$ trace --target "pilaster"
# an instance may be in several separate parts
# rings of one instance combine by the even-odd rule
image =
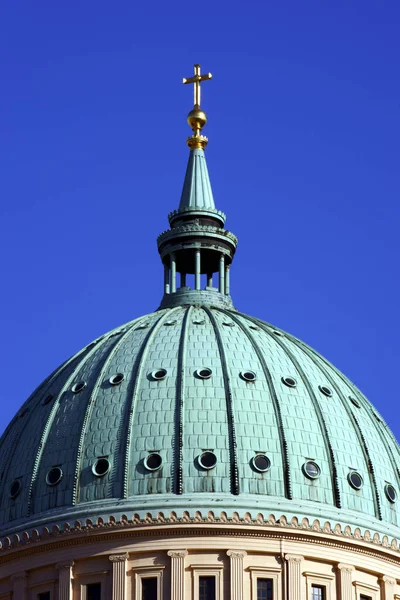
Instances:
[[[184,600],[184,568],[185,558],[189,552],[186,550],[174,550],[172,551],[168,551],[168,555],[171,559],[171,599],[178,600]]]
[[[393,600],[395,591],[396,580],[388,576],[382,576],[380,579],[382,595],[382,600]]]
[[[125,553],[121,554],[111,555],[110,554],[109,559],[112,564],[112,600],[125,600],[126,588],[126,563],[129,557],[129,553]]]
[[[288,575],[287,582],[288,597],[291,600],[303,600],[302,571],[302,563],[305,557],[298,555],[287,554],[285,558],[287,562],[287,571]]]
[[[27,572],[20,572],[12,575],[11,579],[13,584],[13,597],[22,600],[26,600],[27,596],[27,579],[28,575]]]
[[[243,589],[243,558],[247,555],[246,551],[238,550],[228,550],[227,553],[230,559],[230,600],[244,600]]]
[[[56,564],[56,568],[59,572],[58,591],[58,600],[72,600],[72,592],[73,568],[74,562],[71,560]]]
[[[352,574],[355,569],[354,566],[346,564],[339,563],[337,568],[340,573],[340,582],[341,600],[353,600],[354,591],[352,581],[353,577]]]

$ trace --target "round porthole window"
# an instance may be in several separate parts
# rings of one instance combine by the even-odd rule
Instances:
[[[205,320],[193,320],[193,323],[196,325],[203,325],[205,324]]]
[[[321,386],[320,384],[319,389],[324,395],[328,397],[332,397],[333,394],[331,389],[326,386]]]
[[[86,387],[87,383],[83,381],[76,383],[72,386],[71,391],[74,393],[78,393],[80,392]]]
[[[363,485],[363,479],[361,475],[357,472],[355,471],[351,471],[348,475],[348,479],[349,483],[354,489],[359,490]]]
[[[11,484],[9,492],[10,492],[10,497],[15,499],[20,492],[22,487],[21,481],[17,479],[11,483]]]
[[[92,467],[92,471],[94,475],[98,477],[102,477],[104,476],[109,472],[110,468],[110,463],[108,459],[104,457],[99,457],[95,462]]]
[[[175,320],[171,320],[166,322],[165,321],[165,326],[172,326],[176,324],[178,322]]]
[[[385,493],[388,499],[391,503],[395,503],[397,497],[397,493],[395,488],[390,484],[386,484],[385,487]]]
[[[271,463],[269,459],[266,455],[262,454],[259,454],[251,458],[251,463],[254,469],[259,472],[265,472],[269,470],[271,466]]]
[[[282,377],[282,381],[285,385],[289,387],[294,388],[297,386],[297,381],[292,377],[288,376],[286,377]]]
[[[247,382],[252,382],[256,380],[256,374],[252,371],[244,371],[240,372],[240,377]]]
[[[47,395],[42,401],[42,405],[46,405],[50,403],[53,399],[53,395],[51,394]]]
[[[259,329],[260,328],[255,325],[250,325],[249,328],[253,330],[258,331]]]
[[[161,369],[157,369],[153,371],[152,370],[151,376],[153,379],[158,381],[162,380],[166,377],[167,373],[167,370],[162,368]]]
[[[203,379],[208,379],[210,378],[212,374],[212,370],[208,368],[203,368],[196,370],[196,372],[195,373],[197,377]]]
[[[109,383],[114,386],[117,385],[119,385],[123,381],[125,377],[123,373],[118,373],[109,378]]]
[[[223,322],[223,325],[229,327],[233,327],[234,325],[234,323],[232,322]]]
[[[149,327],[149,324],[147,323],[142,323],[144,324],[140,324],[137,328],[138,329],[145,329]]]
[[[151,471],[155,471],[159,469],[161,467],[162,463],[162,457],[157,453],[150,453],[144,460],[144,465],[147,470]]]
[[[358,408],[361,408],[361,405],[357,399],[351,396],[349,396],[349,399],[354,406]]]
[[[312,461],[307,461],[303,466],[303,471],[306,476],[310,479],[317,479],[320,475],[321,471],[319,466],[316,462]]]
[[[203,469],[209,470],[212,469],[216,466],[217,462],[217,458],[214,453],[210,451],[205,452],[199,456],[198,461],[200,465]]]
[[[279,336],[283,337],[283,333],[277,330],[273,330],[272,333],[278,336]]]
[[[29,410],[30,409],[26,408],[24,409],[18,414],[18,418],[22,419],[29,411]]]
[[[46,483],[50,486],[54,486],[58,484],[61,480],[63,476],[63,472],[61,468],[57,467],[53,467],[53,468],[49,470],[46,476]]]

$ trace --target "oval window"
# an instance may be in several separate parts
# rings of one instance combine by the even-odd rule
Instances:
[[[104,457],[99,457],[93,465],[92,467],[92,471],[94,475],[98,477],[102,477],[104,476],[109,472],[110,468],[110,463],[108,459]]]
[[[76,383],[72,386],[71,391],[74,393],[78,393],[80,392],[86,387],[87,383],[83,381]]]
[[[282,381],[285,385],[289,387],[294,388],[297,386],[297,382],[293,377],[287,376],[289,377],[282,377]]]
[[[385,493],[388,499],[391,503],[395,503],[397,497],[397,493],[395,487],[390,484],[386,484],[385,487]]]
[[[258,454],[252,458],[252,464],[253,468],[259,472],[265,472],[269,470],[271,466],[271,463],[269,459],[266,455],[262,454]]]
[[[324,395],[328,397],[332,397],[333,393],[332,393],[331,389],[326,386],[321,386],[320,384],[319,389]]]
[[[123,381],[125,377],[123,373],[118,373],[109,378],[109,383],[112,385],[119,385]]]
[[[354,489],[359,490],[363,485],[363,479],[361,475],[357,472],[353,471],[348,474],[348,480],[350,484]]]
[[[154,380],[158,380],[156,381],[162,380],[166,377],[167,373],[167,371],[168,370],[160,368],[162,369],[159,369],[152,371],[151,376]]]
[[[208,379],[210,378],[212,374],[212,370],[208,368],[203,368],[196,370],[196,372],[195,373],[197,377],[203,379]]]
[[[200,466],[204,469],[209,470],[215,467],[217,463],[217,459],[216,455],[212,452],[210,451],[206,451],[201,454],[198,459]]]
[[[350,400],[352,404],[358,408],[361,408],[361,405],[357,399],[351,396],[349,396],[349,400]]]
[[[319,465],[314,461],[307,461],[303,466],[303,471],[306,476],[310,479],[317,479],[320,475],[321,471]]]
[[[150,471],[155,471],[159,469],[161,467],[162,463],[162,457],[157,453],[150,453],[144,460],[144,464],[146,469]]]
[[[256,374],[252,371],[243,371],[240,373],[240,377],[244,380],[248,382],[252,382],[256,380]]]
[[[63,476],[63,472],[61,468],[57,467],[53,467],[53,468],[49,470],[46,476],[46,483],[50,486],[54,486],[58,484],[61,480]]]
[[[19,493],[20,493],[22,485],[20,480],[16,479],[11,483],[10,490],[10,497],[12,498],[16,498]]]
[[[51,394],[47,395],[42,401],[42,405],[46,405],[50,403],[52,401],[53,397],[53,395]]]

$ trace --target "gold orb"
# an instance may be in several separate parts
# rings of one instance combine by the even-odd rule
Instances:
[[[207,117],[205,112],[199,109],[194,109],[189,112],[187,119],[187,121],[192,130],[202,129],[207,122]]]

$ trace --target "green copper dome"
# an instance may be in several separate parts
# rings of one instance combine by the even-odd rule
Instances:
[[[400,535],[398,506],[386,496],[387,484],[399,489],[399,449],[388,427],[360,391],[322,357],[299,340],[259,320],[232,310],[202,306],[182,306],[161,310],[133,321],[93,342],[59,368],[33,393],[4,433],[0,449],[1,485],[0,533],[48,522],[73,522],[78,518],[95,518],[121,514],[192,510],[213,510],[254,514],[283,512],[286,516],[317,518]],[[216,464],[210,469],[201,467],[201,456],[206,452],[215,454]],[[271,466],[265,471],[256,470],[254,458],[265,454]],[[320,476],[310,479],[304,469],[307,462],[316,463]],[[357,491],[347,479],[352,472],[360,473],[363,484]],[[161,456],[161,466],[152,471],[146,468],[148,457]],[[49,473],[56,467],[63,473],[59,482],[49,486]],[[95,475],[93,468],[99,459],[106,458],[104,476]],[[19,494],[11,498],[12,484],[20,481]]]
[[[0,443],[0,533],[2,537],[41,527],[66,528],[77,520],[94,522],[124,515],[154,518],[160,514],[213,513],[231,518],[233,514],[296,517],[371,530],[400,539],[398,495],[400,488],[400,458],[398,445],[383,419],[355,386],[319,354],[294,337],[258,319],[236,312],[230,294],[230,267],[238,244],[235,235],[224,229],[225,215],[215,208],[204,155],[205,138],[196,133],[188,141],[191,148],[181,204],[169,217],[170,228],[158,237],[158,248],[165,270],[163,299],[158,310],[114,330],[88,345],[51,374],[28,399],[3,434]]]

